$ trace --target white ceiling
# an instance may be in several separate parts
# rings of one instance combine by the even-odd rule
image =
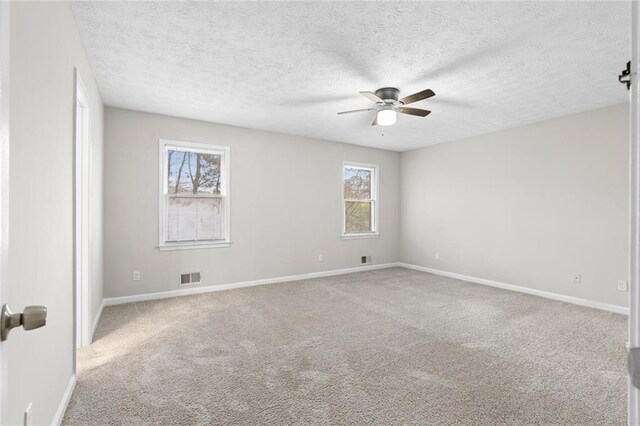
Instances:
[[[106,105],[401,151],[507,128],[626,101],[628,93],[616,78],[630,56],[630,2],[196,2],[76,2],[72,6],[91,64]],[[372,128],[373,112],[336,116],[337,111],[369,107],[372,103],[357,93],[386,86],[399,87],[401,96],[427,88],[435,90],[436,97],[411,105],[434,111],[426,118],[400,115],[397,126]]]

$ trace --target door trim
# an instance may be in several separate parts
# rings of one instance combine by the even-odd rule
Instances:
[[[6,300],[7,290],[7,276],[9,236],[9,229],[8,224],[9,214],[9,123],[9,106],[10,34],[10,2],[0,2],[0,302]],[[3,349],[4,343],[0,343],[0,424],[6,424],[7,408],[7,375],[8,369],[6,356]]]
[[[89,313],[90,301],[90,280],[91,276],[90,261],[90,225],[91,145],[91,124],[90,115],[91,107],[87,91],[83,83],[78,70],[74,67],[74,107],[73,112],[74,134],[74,223],[74,348],[88,346],[91,342],[91,322]]]
[[[640,347],[640,116],[640,88],[638,84],[638,77],[640,54],[640,8],[635,0],[632,4],[632,45],[630,101],[629,167],[629,317],[629,344],[631,348]],[[628,379],[628,421],[630,425],[640,424],[640,390],[634,387]]]

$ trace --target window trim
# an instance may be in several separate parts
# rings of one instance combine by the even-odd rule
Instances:
[[[210,144],[168,139],[158,139],[159,162],[158,223],[158,250],[163,251],[190,249],[221,248],[228,247],[232,244],[230,237],[231,218],[230,213],[231,198],[230,189],[230,147]],[[166,220],[166,204],[165,199],[168,189],[167,175],[168,165],[167,147],[179,151],[199,151],[203,152],[220,151],[224,153],[224,158],[221,169],[221,176],[224,201],[224,239],[218,240],[192,241],[166,242],[167,225]]]
[[[379,238],[379,177],[379,166],[375,164],[351,161],[343,161],[341,169],[340,180],[341,186],[342,200],[341,211],[342,209],[341,220],[341,238],[347,240],[352,239]],[[371,192],[372,198],[370,199],[373,203],[373,217],[372,224],[373,231],[360,233],[346,233],[346,223],[345,208],[347,199],[345,199],[344,186],[344,171],[345,167],[372,170],[372,187]]]

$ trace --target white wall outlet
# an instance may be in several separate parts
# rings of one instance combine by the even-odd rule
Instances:
[[[628,291],[628,288],[627,281],[622,280],[618,280],[617,283],[617,289],[620,291],[624,291],[624,292]]]
[[[582,279],[582,274],[580,273],[574,273],[572,276],[572,282],[577,284],[581,283]]]
[[[141,278],[140,271],[133,271],[133,275],[132,277],[133,281],[139,281]]]
[[[435,260],[440,260],[440,253],[438,252],[436,252],[434,256]]]
[[[323,262],[323,256],[324,255],[320,254],[318,256],[318,262]]]
[[[29,404],[24,414],[24,426],[32,426],[33,424],[32,407],[32,403],[29,403]]]

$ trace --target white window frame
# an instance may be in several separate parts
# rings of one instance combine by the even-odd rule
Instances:
[[[224,146],[166,139],[159,139],[159,193],[158,202],[159,220],[158,247],[159,251],[193,249],[216,248],[229,247],[232,243],[230,239],[230,207],[231,203],[229,179],[230,173],[230,146]],[[220,154],[224,156],[221,165],[221,196],[224,200],[224,239],[196,241],[183,241],[177,242],[167,241],[167,217],[168,183],[168,150],[197,152],[211,154]]]
[[[342,232],[341,239],[348,239],[377,238],[379,235],[379,165],[373,164],[350,161],[343,161],[341,171],[341,175],[342,207],[342,222],[341,226]],[[371,201],[373,205],[372,231],[359,233],[346,233],[346,201]],[[371,191],[371,199],[365,200],[345,199],[344,186],[344,168],[350,168],[370,170],[372,174]]]

